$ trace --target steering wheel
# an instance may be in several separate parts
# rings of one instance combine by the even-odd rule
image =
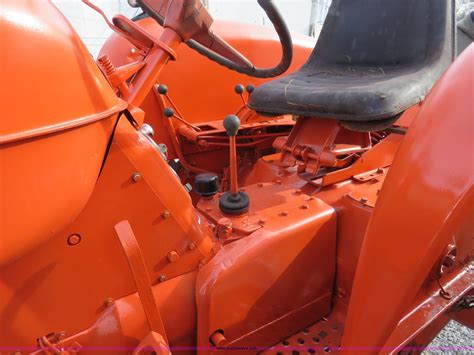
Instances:
[[[161,6],[151,6],[148,0],[136,0],[137,5],[147,14],[162,26],[172,28],[180,35],[188,46],[215,62],[237,72],[253,77],[262,78],[268,78],[277,76],[285,72],[291,64],[293,55],[293,47],[290,32],[282,16],[272,0],[257,0],[260,6],[265,12],[272,23],[279,37],[282,50],[282,56],[279,64],[272,68],[257,68],[242,54],[210,29],[213,19],[199,0],[161,0]],[[151,0],[156,4],[157,0]]]

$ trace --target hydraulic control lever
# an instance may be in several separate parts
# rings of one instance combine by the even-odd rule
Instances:
[[[222,212],[231,215],[239,215],[248,211],[249,207],[249,196],[244,192],[238,190],[237,169],[236,144],[236,136],[240,126],[240,121],[238,117],[234,115],[228,115],[225,119],[223,124],[229,137],[230,147],[230,191],[225,192],[220,198],[219,205]]]

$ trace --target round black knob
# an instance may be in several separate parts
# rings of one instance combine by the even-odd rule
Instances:
[[[218,192],[219,188],[219,183],[217,175],[210,173],[204,173],[196,175],[195,182],[196,192],[200,195],[204,197],[209,197],[213,196]]]
[[[162,84],[158,86],[158,90],[159,94],[164,95],[166,95],[168,91],[168,89],[166,85]]]
[[[235,86],[234,90],[237,94],[242,95],[245,89],[244,85],[240,84],[239,84]]]
[[[223,124],[226,131],[229,136],[235,136],[237,133],[240,126],[240,122],[239,118],[235,115],[228,115],[224,120]]]
[[[251,84],[249,84],[248,86],[247,84],[246,91],[250,94],[255,90],[255,86]]]
[[[249,197],[245,192],[241,191],[234,195],[229,191],[221,196],[219,200],[219,206],[221,211],[226,214],[231,215],[240,215],[244,213],[248,212],[250,204]]]
[[[171,108],[165,108],[164,111],[164,115],[169,118],[172,118],[170,117],[174,116],[174,110]]]

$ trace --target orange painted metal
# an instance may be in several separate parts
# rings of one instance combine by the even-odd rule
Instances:
[[[0,158],[9,165],[1,173],[0,298],[0,351],[91,353],[142,353],[152,348],[158,352],[216,353],[242,347],[245,352],[303,350],[310,345],[337,351],[338,346],[361,347],[368,352],[400,350],[412,346],[422,349],[456,311],[462,298],[473,292],[468,272],[472,272],[472,168],[463,155],[472,151],[472,116],[469,65],[474,59],[474,46],[470,47],[441,80],[425,102],[406,111],[394,125],[409,130],[407,135],[383,132],[356,135],[318,118],[304,118],[293,130],[293,117],[265,118],[251,112],[233,91],[235,83],[251,81],[242,75],[232,73],[181,45],[181,38],[172,28],[162,29],[149,18],[133,23],[117,16],[110,27],[119,29],[102,50],[99,70],[70,26],[51,4],[38,1],[9,1],[1,10],[0,25],[12,47],[18,34],[31,36],[31,45],[16,49],[26,57],[5,56],[11,69],[22,63],[25,70],[2,70],[10,89],[4,96],[8,118],[0,127]],[[222,118],[237,111],[243,123],[235,140],[238,185],[250,196],[250,212],[239,216],[224,215],[219,208],[219,195],[202,198],[186,189],[196,173],[209,170],[219,173],[223,192],[229,183],[229,142],[222,125]],[[280,47],[271,32],[254,26],[216,22],[212,29],[259,66],[271,65]],[[179,157],[183,166],[177,175],[153,139],[139,130],[145,121],[154,125],[156,142],[168,144],[170,158]],[[313,42],[296,37],[294,69],[306,59]],[[313,181],[300,178],[310,159]],[[157,83],[167,84],[170,92],[163,96],[156,92]],[[161,110],[170,105],[176,109],[173,117],[165,118]],[[43,84],[41,92],[33,92],[30,82]],[[291,153],[291,164],[281,164]],[[328,164],[337,157],[341,164]]]
[[[271,345],[283,336],[310,323],[313,317],[319,318],[329,313],[335,269],[335,245],[336,217],[334,209],[317,198],[309,197],[291,187],[278,184],[266,184],[262,186],[258,184],[244,187],[250,199],[250,209],[247,216],[230,217],[232,232],[227,235],[219,252],[199,271],[197,280],[198,346],[209,345],[208,340],[215,331],[221,331],[226,339],[224,347],[241,346],[256,346],[260,348]],[[219,211],[218,198],[211,200],[201,200],[197,207],[218,225],[225,216]]]
[[[68,22],[50,2],[38,7],[36,2],[20,0],[3,4],[0,16],[2,36],[2,56],[0,70],[2,81],[2,123],[0,129],[0,159],[2,166],[0,173],[0,236],[0,265],[10,262],[35,248],[69,225],[82,210],[93,190],[118,113],[126,104],[117,98]],[[15,55],[6,55],[6,51]]]
[[[462,226],[472,226],[474,211],[474,179],[472,167],[463,157],[464,152],[472,152],[473,113],[472,106],[465,103],[472,102],[472,75],[471,64],[474,58],[474,46],[471,45],[451,67],[434,87],[410,128],[391,167],[369,225],[361,252],[352,294],[342,346],[383,346],[391,333],[420,288],[432,267],[454,236],[458,235]],[[467,255],[459,256],[459,262],[472,263],[470,249],[464,250]],[[364,330],[376,323],[369,334]]]

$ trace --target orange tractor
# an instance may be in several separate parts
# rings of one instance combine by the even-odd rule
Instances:
[[[474,221],[473,104],[474,48],[472,44],[455,60],[454,0],[334,0],[317,43],[291,34],[272,0],[257,0],[277,30],[215,21],[199,0],[135,0],[146,14],[135,21],[119,15],[106,22],[114,31],[95,62],[74,30],[53,4],[43,0],[6,0],[0,4],[2,115],[0,130],[0,347],[1,354],[42,353],[229,353],[385,353],[422,351],[451,318],[474,328],[473,249]],[[102,14],[101,10],[88,0],[82,1]]]

